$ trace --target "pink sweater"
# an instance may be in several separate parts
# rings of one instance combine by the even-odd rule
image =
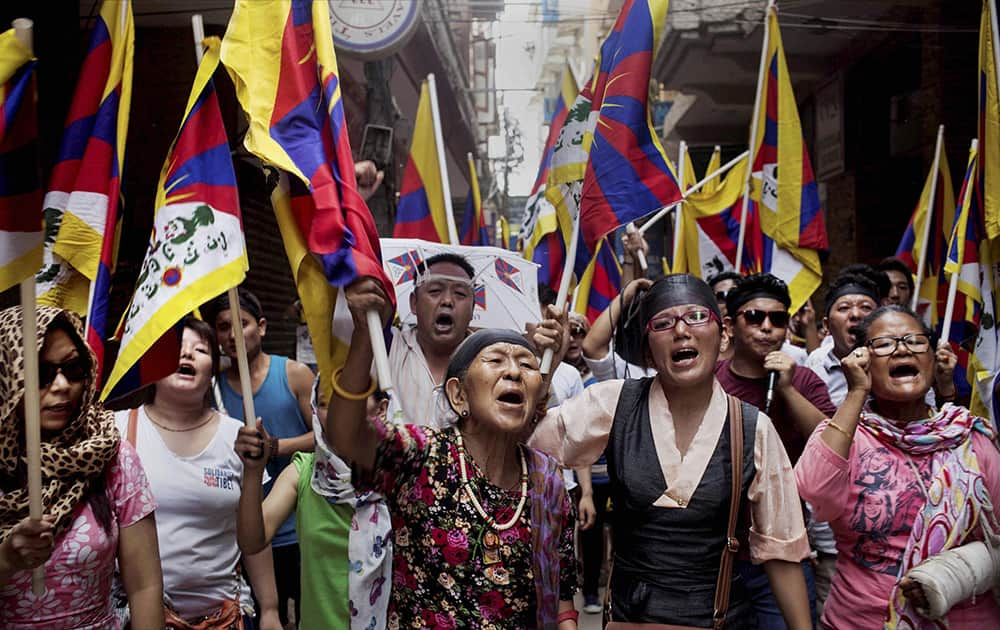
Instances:
[[[823,613],[822,626],[832,628],[881,628],[888,612],[889,598],[896,581],[913,522],[924,505],[924,487],[928,486],[933,474],[930,455],[914,455],[910,457],[922,478],[920,482],[902,452],[879,441],[863,426],[858,427],[847,461],[835,453],[820,437],[826,426],[826,420],[816,428],[795,468],[796,479],[801,497],[813,506],[816,520],[829,522],[835,534],[838,552],[837,569]],[[1000,628],[1000,608],[992,594],[984,594],[973,603],[969,600],[954,607],[947,617],[951,628]],[[973,448],[985,477],[987,490],[995,502],[1000,499],[1000,451],[982,434],[973,432]]]

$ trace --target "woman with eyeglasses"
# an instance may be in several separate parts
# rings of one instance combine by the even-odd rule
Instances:
[[[852,330],[857,346],[840,361],[849,385],[846,398],[832,419],[819,424],[795,468],[800,494],[814,507],[816,518],[831,523],[838,546],[837,570],[821,621],[825,628],[877,627],[908,628],[941,627],[920,615],[926,600],[922,591],[907,573],[936,554],[978,540],[996,541],[986,532],[1000,532],[991,497],[1000,497],[1000,458],[991,424],[962,407],[947,402],[939,409],[930,408],[924,399],[939,372],[952,372],[957,359],[944,342],[935,353],[933,332],[908,308],[893,305],[877,308]],[[1000,607],[991,595],[961,601],[941,621],[953,628],[995,628],[1000,624]]]
[[[24,364],[21,307],[0,310],[0,628],[82,629],[118,627],[111,605],[112,578],[117,558],[132,613],[132,629],[163,629],[162,582],[153,515],[155,504],[137,454],[116,432],[112,414],[96,400],[97,358],[84,342],[82,321],[72,312],[41,306],[34,313],[38,331],[39,367],[43,520],[29,520],[24,421]],[[32,569],[44,567],[46,592],[36,596],[32,590]]]
[[[189,316],[184,321],[177,371],[151,385],[147,403],[135,409],[118,412],[116,421],[120,434],[135,447],[149,478],[153,494],[159,506],[156,525],[163,576],[167,629],[244,630],[255,628],[276,630],[281,628],[270,546],[257,553],[241,555],[237,542],[238,507],[244,466],[234,447],[243,423],[215,410],[211,388],[213,375],[218,373],[219,347],[211,325]],[[261,610],[256,623],[248,579]]]
[[[732,565],[740,551],[764,565],[789,628],[811,628],[810,611],[800,563],[810,552],[791,467],[778,435],[765,413],[726,394],[714,375],[720,348],[727,337],[714,293],[705,282],[687,274],[667,276],[651,285],[646,281],[631,282],[611,305],[613,320],[620,317],[618,349],[626,360],[655,369],[655,377],[600,382],[545,415],[530,442],[572,468],[589,465],[606,452],[615,517],[613,565],[610,582],[610,620],[616,622],[712,627],[716,622],[730,629],[756,626],[745,584]]]

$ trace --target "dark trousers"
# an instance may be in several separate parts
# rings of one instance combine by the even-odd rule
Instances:
[[[275,579],[277,588],[279,617],[283,627],[289,623],[288,607],[288,600],[292,599],[294,603],[294,613],[297,624],[300,620],[300,557],[298,544],[284,546],[272,548]]]
[[[585,597],[589,595],[596,596],[600,585],[599,580],[605,557],[604,540],[604,526],[607,516],[606,511],[610,488],[609,484],[593,484],[593,500],[596,512],[596,521],[590,529],[580,531],[580,542],[583,567],[583,582],[582,589]]]

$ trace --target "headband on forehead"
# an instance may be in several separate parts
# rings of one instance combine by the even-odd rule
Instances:
[[[426,273],[416,277],[414,281],[414,288],[419,287],[431,282],[445,282],[460,285],[466,287],[470,290],[474,290],[474,284],[473,279],[443,274],[430,273]]]
[[[620,319],[615,336],[615,350],[628,362],[645,367],[646,327],[648,323],[655,315],[668,308],[684,305],[696,305],[705,307],[713,313],[718,321],[723,321],[713,290],[702,280],[689,274],[673,274],[664,277],[653,284],[648,291],[639,298],[638,309],[633,306]]]
[[[523,346],[534,354],[535,350],[523,336],[513,331],[504,329],[482,329],[466,338],[453,353],[446,372],[445,381],[458,376],[465,371],[480,352],[487,347],[497,343],[506,343]]]
[[[833,289],[826,299],[826,314],[828,314],[837,300],[847,295],[861,295],[869,297],[878,305],[880,299],[876,288],[854,283],[848,283]]]

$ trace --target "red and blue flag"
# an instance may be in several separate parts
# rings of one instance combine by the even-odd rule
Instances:
[[[656,56],[665,22],[668,2],[664,0],[626,0],[613,29],[602,45],[598,73],[594,80],[592,117],[596,118],[582,189],[581,210],[581,230],[589,251],[594,252],[601,237],[617,227],[638,219],[680,199],[682,195],[677,178],[651,122],[648,101],[651,66]]]

